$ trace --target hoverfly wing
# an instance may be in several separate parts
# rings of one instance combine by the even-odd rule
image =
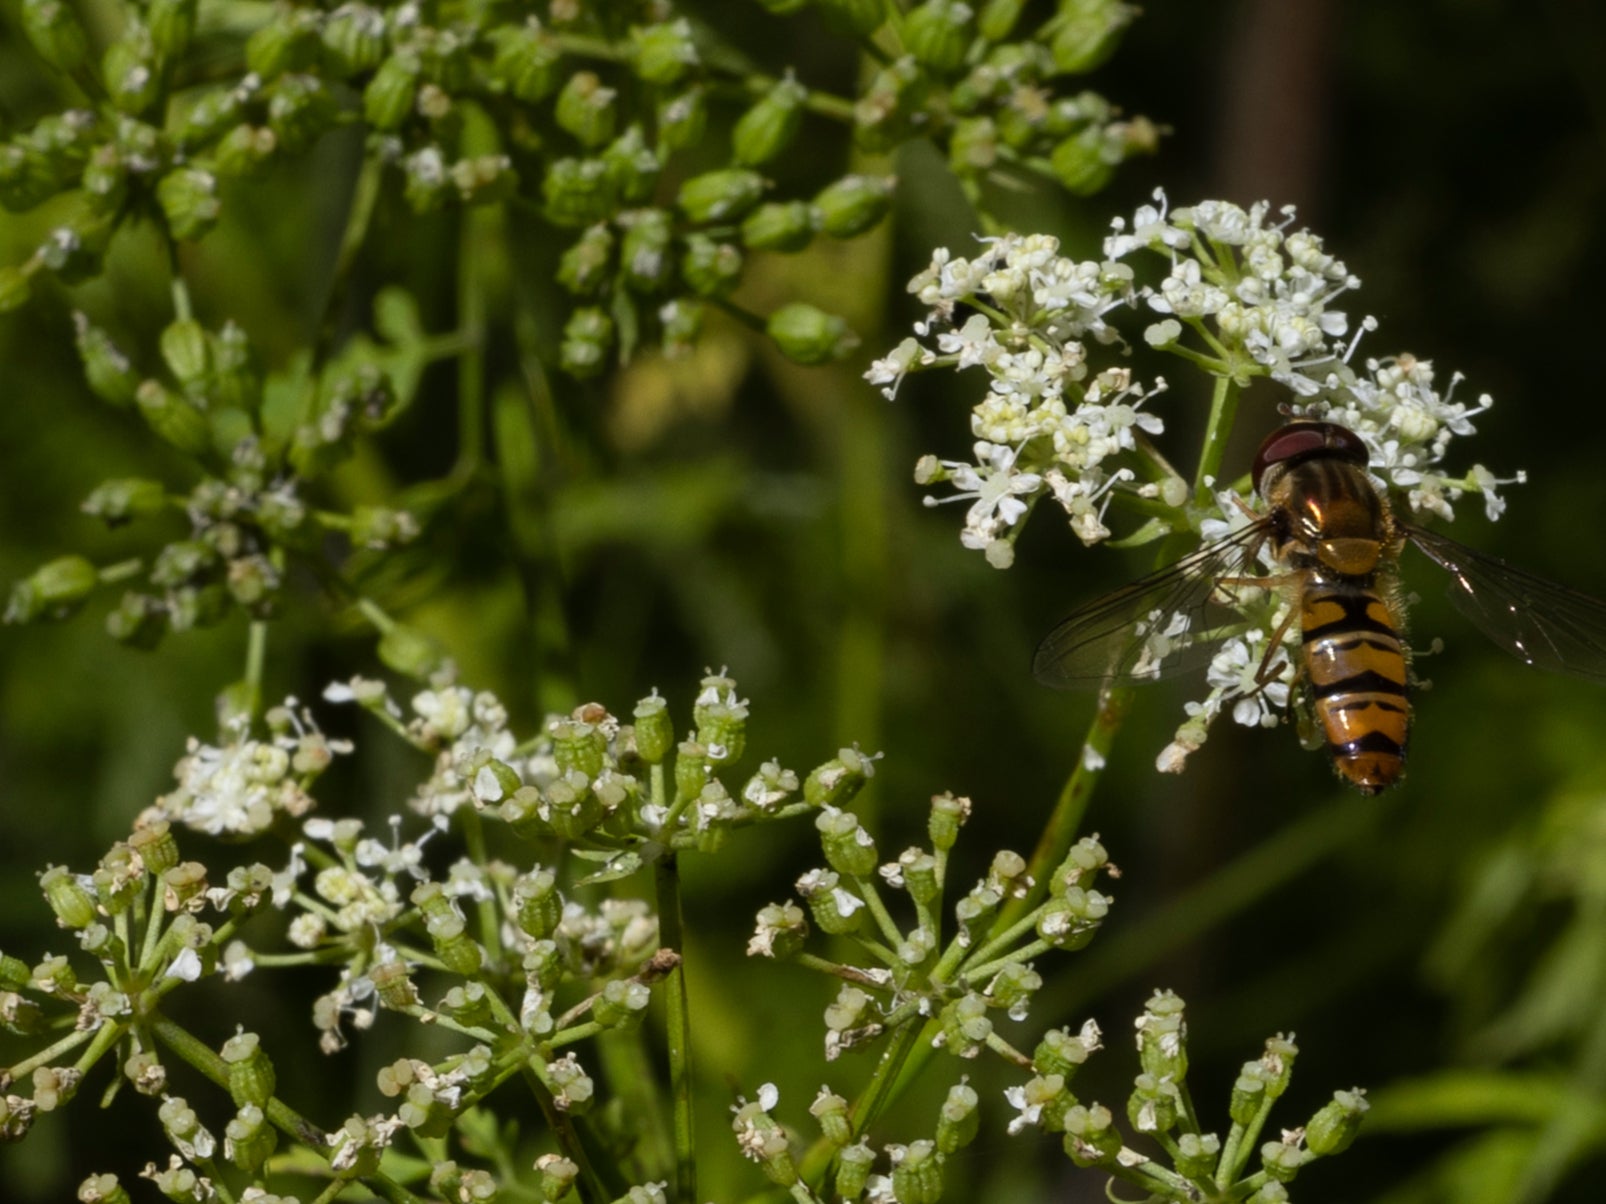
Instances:
[[[1545,670],[1593,680],[1606,680],[1606,602],[1527,572],[1433,532],[1407,524],[1403,530],[1416,546],[1451,575],[1450,600],[1487,637],[1526,663]]]
[[[1255,575],[1254,554],[1266,536],[1267,524],[1262,519],[1151,574],[1092,601],[1069,614],[1043,639],[1034,656],[1033,673],[1039,682],[1058,689],[1095,688],[1105,682],[1140,683],[1165,679],[1208,663],[1224,633],[1219,626],[1237,616],[1219,600],[1218,583],[1223,576]]]

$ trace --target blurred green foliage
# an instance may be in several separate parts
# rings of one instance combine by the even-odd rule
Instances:
[[[889,849],[914,836],[934,791],[970,793],[979,812],[957,854],[1031,842],[1078,748],[1092,702],[1045,694],[1026,672],[1034,642],[1060,610],[1148,567],[1039,525],[1005,574],[959,548],[947,516],[922,509],[908,475],[916,455],[968,443],[963,396],[917,379],[889,406],[856,375],[914,316],[901,285],[938,245],[966,246],[978,222],[940,157],[914,142],[899,150],[892,222],[850,244],[821,244],[799,258],[759,255],[740,297],[759,313],[799,298],[846,316],[863,343],[858,359],[815,369],[790,364],[734,321],[712,318],[689,359],[645,357],[585,383],[528,373],[465,419],[460,402],[483,388],[443,360],[423,367],[417,402],[320,484],[332,508],[394,500],[419,483],[454,481],[418,544],[374,582],[388,605],[529,720],[595,697],[618,711],[655,684],[682,705],[704,666],[729,665],[756,706],[748,744],[791,765],[848,739],[887,751],[867,799]],[[1137,701],[1088,819],[1126,872],[1105,934],[1037,1004],[1044,1024],[1098,1015],[1112,1033],[1158,985],[1191,1000],[1195,1075],[1219,1097],[1267,1031],[1299,1031],[1304,1116],[1332,1085],[1367,1084],[1375,1106],[1362,1141],[1332,1170],[1300,1183],[1300,1199],[1478,1202],[1591,1199],[1606,1153],[1605,696],[1585,685],[1531,675],[1468,632],[1425,578],[1412,632],[1449,648],[1427,661],[1408,781],[1379,801],[1349,797],[1288,732],[1221,731],[1178,780],[1152,772],[1182,694],[1159,686]],[[1172,129],[1159,158],[1127,166],[1098,199],[1072,201],[1052,186],[988,199],[1012,228],[1048,230],[1086,253],[1109,219],[1163,184],[1173,198],[1289,199],[1365,281],[1360,305],[1413,350],[1497,397],[1476,441],[1491,467],[1531,473],[1479,546],[1605,594],[1606,413],[1598,403],[1600,301],[1590,291],[1606,267],[1606,17],[1585,5],[1364,0],[1307,6],[1318,32],[1285,31],[1272,3],[1153,6],[1093,82]],[[0,628],[0,949],[37,952],[60,947],[33,877],[46,864],[88,865],[168,780],[187,734],[211,730],[213,693],[240,677],[246,638],[240,620],[141,653],[110,642],[94,607],[67,625]],[[0,322],[0,577],[11,582],[70,548],[105,562],[153,551],[80,515],[77,505],[106,476],[182,477],[186,469],[132,417],[92,398],[72,349],[72,309],[112,316],[148,346],[169,317],[167,265],[137,228],[95,281],[54,288]],[[275,367],[315,337],[362,145],[336,132],[304,160],[228,193],[224,220],[181,260],[198,313],[210,326],[234,317]],[[820,1081],[817,1029],[776,1040],[796,1005],[742,956],[745,931],[700,923],[786,896],[810,853],[770,830],[709,876],[687,862],[690,992],[703,1021],[702,1143],[726,1142],[727,1084],[775,1080],[795,1100]],[[415,216],[383,193],[341,323],[363,325],[381,285],[398,284],[417,300],[422,330],[446,333],[505,315],[473,313],[475,280],[515,293],[533,331],[509,331],[496,370],[517,378],[521,337],[554,359],[567,315],[550,228],[487,209]],[[61,1199],[86,1169],[159,1148],[138,1110],[121,1101],[104,1117],[81,1108],[0,1153],[7,1200]],[[325,682],[373,668],[372,636],[298,579],[272,637],[263,694],[315,697]],[[1027,1150],[987,1125],[948,1180],[953,1199],[1096,1198],[1097,1176],[1071,1174],[1054,1141]],[[786,22],[711,1],[701,15],[767,72],[840,83],[856,69],[812,9]],[[0,11],[0,134],[23,128],[57,102],[7,0]],[[322,805],[344,815],[406,788],[420,768],[375,740],[357,771],[336,770]],[[361,1089],[392,1054],[381,1035],[324,1063],[281,1067],[286,1093]],[[821,185],[862,162],[838,130],[808,122],[775,175]],[[1275,106],[1243,113],[1243,99],[1288,62],[1304,68],[1293,143]],[[251,1019],[267,1042],[306,1043],[305,1003],[258,997]],[[42,237],[42,218],[0,216],[0,263],[18,262]],[[1240,465],[1280,400],[1269,389],[1244,409]],[[1179,394],[1165,412],[1181,446],[1208,399]],[[484,441],[487,471],[456,482],[465,437]],[[754,1185],[736,1177],[704,1183],[709,1198],[732,1199]],[[827,989],[798,970],[796,992],[823,1008]],[[1265,174],[1285,158],[1309,163],[1303,174]],[[1088,1074],[1125,1075],[1114,1054]]]

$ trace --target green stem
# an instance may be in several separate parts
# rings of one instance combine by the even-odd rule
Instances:
[[[675,1164],[675,1199],[681,1204],[696,1204],[695,1131],[692,1094],[691,1035],[686,991],[681,899],[677,857],[671,852],[655,862],[655,886],[662,944],[681,956],[665,980],[666,1036],[671,1094],[673,1098],[673,1133]]]
[[[1047,897],[1052,876],[1072,846],[1115,737],[1129,709],[1132,695],[1129,689],[1107,685],[1100,693],[1098,706],[1073,766],[1029,861],[1027,873],[1034,883],[1024,897],[1009,900],[1001,909],[989,935],[989,942],[1015,925]]]
[[[321,317],[308,378],[315,382],[318,370],[328,358],[340,329],[344,304],[357,254],[365,241],[380,190],[384,165],[378,155],[369,155],[365,159],[356,180]]]
[[[1202,505],[1210,501],[1210,482],[1215,482],[1220,476],[1221,465],[1234,421],[1240,392],[1227,376],[1217,376],[1213,393],[1205,440],[1194,482],[1195,499]]]

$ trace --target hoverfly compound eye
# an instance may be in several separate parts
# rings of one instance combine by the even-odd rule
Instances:
[[[1259,493],[1265,473],[1275,465],[1287,466],[1321,456],[1329,456],[1363,465],[1367,463],[1369,455],[1364,441],[1352,431],[1335,423],[1315,421],[1294,421],[1271,433],[1263,442],[1253,462],[1252,479],[1254,489]]]

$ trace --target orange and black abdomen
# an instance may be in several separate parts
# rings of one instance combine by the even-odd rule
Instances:
[[[1312,706],[1339,775],[1364,793],[1376,794],[1402,778],[1410,719],[1406,652],[1390,609],[1376,590],[1349,580],[1323,580],[1319,573],[1309,575],[1302,603],[1303,657]]]

